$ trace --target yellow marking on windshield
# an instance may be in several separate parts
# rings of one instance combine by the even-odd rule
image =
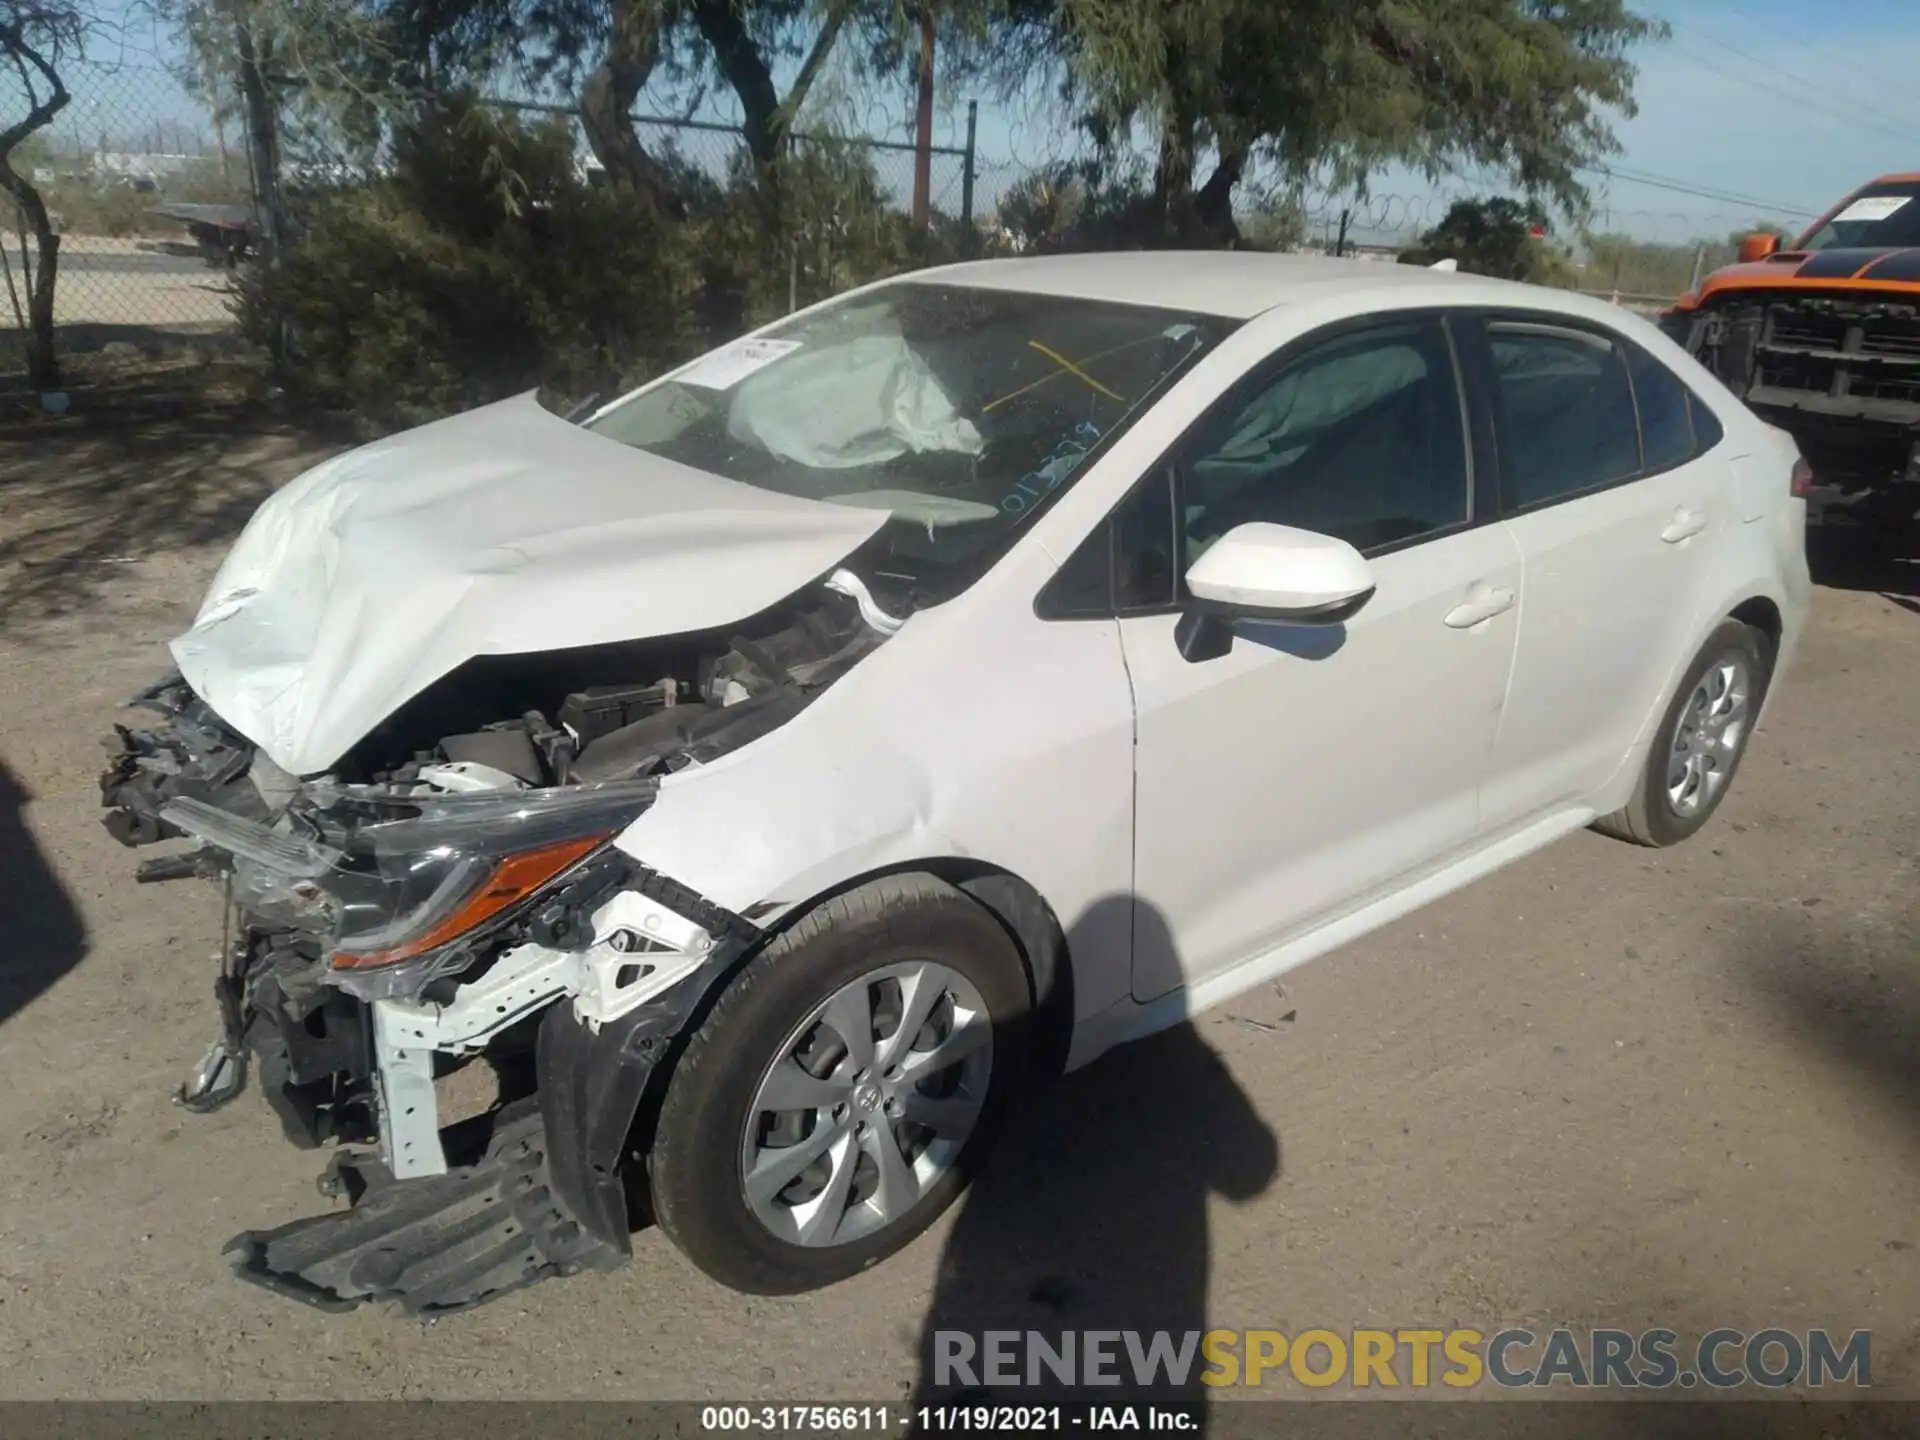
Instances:
[[[1029,346],[1052,360],[1064,370],[1099,392],[1120,403],[1125,403],[1124,398],[1088,374],[1073,362],[1036,340],[1028,340]]]
[[[1090,356],[1077,363],[1068,360],[1036,340],[1028,340],[1028,345],[1055,362],[1060,368],[1004,395],[982,407],[980,414],[985,414],[1066,374],[1072,374],[1098,391],[1123,404],[1125,399],[1086,373],[1080,367],[1163,338],[1158,334],[1123,343]]]

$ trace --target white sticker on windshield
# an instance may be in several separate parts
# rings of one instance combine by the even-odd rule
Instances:
[[[1858,199],[1834,216],[1831,223],[1858,221],[1873,222],[1883,220],[1895,214],[1907,205],[1912,197],[1904,196],[1877,196]]]
[[[746,339],[726,345],[694,362],[675,377],[678,382],[717,390],[728,389],[769,364],[801,348],[801,341],[770,339]]]

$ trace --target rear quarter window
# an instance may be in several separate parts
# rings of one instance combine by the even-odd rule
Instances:
[[[1624,341],[1641,431],[1644,472],[1655,473],[1681,465],[1711,450],[1723,437],[1723,430],[1710,410],[1673,371],[1639,347]]]

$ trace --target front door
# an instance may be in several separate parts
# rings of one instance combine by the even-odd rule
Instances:
[[[1232,392],[1182,443],[1167,479],[1136,491],[1115,529],[1121,636],[1136,703],[1135,937],[1134,996],[1143,1002],[1232,968],[1469,846],[1478,832],[1477,800],[1513,658],[1520,560],[1511,536],[1497,524],[1477,524],[1462,397],[1446,327],[1436,315],[1380,320],[1288,348],[1274,365]],[[1178,604],[1127,614],[1126,586],[1178,576],[1216,538],[1243,521],[1277,522],[1346,538],[1368,556],[1377,592],[1345,626],[1295,627],[1240,621],[1228,655],[1196,664],[1182,660],[1174,639]],[[1153,539],[1171,531],[1174,556],[1156,555]]]

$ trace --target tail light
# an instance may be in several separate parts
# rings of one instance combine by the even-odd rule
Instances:
[[[1791,474],[1790,493],[1795,498],[1808,498],[1814,486],[1815,476],[1811,466],[1805,458],[1797,458]]]

